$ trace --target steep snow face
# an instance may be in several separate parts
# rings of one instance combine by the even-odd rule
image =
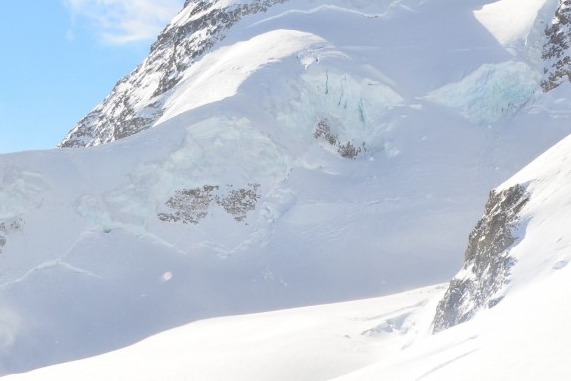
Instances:
[[[165,121],[184,112],[192,110],[208,104],[214,103],[235,95],[243,82],[264,65],[277,62],[286,57],[296,54],[301,51],[326,44],[324,40],[317,35],[290,30],[275,30],[256,36],[249,40],[239,42],[227,47],[222,48],[206,56],[186,71],[180,80],[182,82],[165,103],[165,111],[158,123]]]
[[[571,139],[568,137],[541,156],[492,193],[484,216],[471,234],[463,269],[451,282],[443,299],[439,304],[434,322],[434,331],[439,331],[471,319],[479,309],[494,306],[503,299],[508,289],[526,288],[528,283],[558,271],[567,266],[571,258],[567,249],[568,235],[565,231],[568,219],[569,198],[567,194],[570,168],[568,162]]]
[[[369,379],[382,376],[389,378],[440,380],[452,378],[462,373],[465,379],[501,378],[531,380],[539,378],[562,379],[567,377],[567,371],[560,363],[568,353],[566,348],[569,337],[567,322],[571,315],[569,306],[570,254],[571,237],[568,230],[571,210],[570,192],[571,167],[570,163],[571,137],[566,137],[511,178],[495,189],[489,205],[495,205],[496,213],[488,208],[484,217],[475,232],[484,232],[486,225],[499,234],[473,234],[470,238],[479,238],[475,245],[497,251],[483,265],[489,267],[487,273],[502,269],[501,262],[509,257],[512,263],[507,274],[508,282],[499,293],[504,298],[491,309],[481,312],[470,321],[439,333],[418,346],[389,367],[383,364],[340,380]],[[446,307],[455,307],[458,311],[465,307],[473,294],[469,288],[463,290],[455,285],[460,280],[475,283],[479,278],[472,259],[467,258],[467,265],[450,285],[443,300],[438,307],[435,329],[446,327]],[[499,241],[500,247],[488,238],[508,237]],[[486,295],[495,295],[493,290]]]
[[[567,249],[569,241],[565,228],[569,218],[567,213],[569,206],[569,199],[566,193],[569,186],[568,181],[571,169],[568,164],[571,139],[567,137],[542,155],[498,188],[502,190],[515,184],[523,184],[530,194],[528,204],[519,214],[521,218],[527,220],[524,239],[512,251],[520,263],[513,270],[514,283],[519,283],[523,288],[528,280],[552,274],[565,267],[571,258]]]
[[[544,22],[542,17],[538,21],[538,15],[543,9],[547,8],[551,9],[558,0],[532,0],[523,5],[518,0],[501,0],[484,5],[481,9],[474,11],[475,16],[498,41],[501,45],[508,46],[517,45],[526,40],[534,28],[537,21]]]

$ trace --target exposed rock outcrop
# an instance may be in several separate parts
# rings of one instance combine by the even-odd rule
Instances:
[[[544,78],[541,83],[543,90],[547,92],[555,88],[565,81],[571,81],[571,53],[569,49],[571,45],[571,0],[561,0],[550,27],[546,28],[545,33],[548,39],[547,43],[543,46],[542,59],[545,61]]]
[[[201,188],[179,190],[164,204],[169,208],[169,212],[162,212],[158,214],[158,218],[162,221],[169,222],[181,222],[185,224],[198,224],[200,220],[204,218],[208,215],[208,211],[212,204],[217,205],[221,207],[238,222],[244,222],[248,212],[255,210],[258,201],[261,196],[258,192],[260,184],[254,183],[249,183],[246,188],[235,189],[230,185],[227,186],[227,192],[221,192],[219,186],[206,185]]]
[[[189,0],[175,21],[165,28],[151,48],[150,56],[129,75],[120,80],[107,98],[77,124],[60,144],[59,147],[79,147],[100,145],[132,135],[153,126],[164,113],[164,95],[181,81],[186,70],[219,41],[225,38],[226,31],[243,18],[248,15],[264,12],[272,6],[289,0],[244,0],[243,2],[226,6],[224,1]]]
[[[2,253],[3,249],[7,242],[7,235],[21,230],[23,225],[23,221],[20,217],[8,220],[0,220],[0,254]]]
[[[318,124],[316,129],[314,133],[314,137],[324,141],[335,148],[338,154],[343,157],[349,159],[356,159],[361,152],[366,151],[365,144],[364,142],[359,146],[354,145],[351,141],[347,141],[343,143],[339,141],[338,136],[333,133],[328,120],[321,120]]]
[[[492,191],[486,205],[484,215],[469,236],[468,248],[465,253],[465,263],[463,268],[451,281],[444,297],[438,305],[433,325],[433,331],[438,332],[471,319],[478,310],[495,306],[502,299],[505,287],[509,282],[510,271],[516,261],[510,254],[510,248],[521,238],[515,233],[520,223],[519,213],[528,201],[529,196],[525,188],[519,184],[499,192]]]

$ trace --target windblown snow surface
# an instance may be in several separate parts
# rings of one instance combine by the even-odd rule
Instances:
[[[461,266],[467,235],[481,213],[488,192],[571,131],[568,83],[546,94],[540,89],[542,34],[558,3],[554,1],[454,1],[292,0],[240,20],[226,35],[186,71],[180,83],[163,98],[166,110],[154,128],[102,146],[0,155],[0,371],[7,380],[226,380],[507,379],[566,379],[569,335],[568,283],[567,184],[565,141],[511,181],[527,185],[534,196],[525,210],[529,221],[518,251],[511,290],[503,302],[467,323],[430,336],[431,320],[445,286],[429,286],[446,282]],[[520,18],[513,30],[498,21],[507,15]],[[32,371],[38,367],[96,357]]]

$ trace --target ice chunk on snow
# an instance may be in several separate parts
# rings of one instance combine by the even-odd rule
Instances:
[[[40,206],[42,201],[42,193],[47,187],[39,174],[32,172],[22,171],[16,168],[8,168],[4,170],[4,175],[0,184],[0,219],[8,219],[16,217],[28,211],[36,208]]]
[[[485,64],[459,82],[448,84],[428,94],[427,99],[446,106],[459,109],[464,116],[473,122],[484,125],[495,123],[503,117],[514,115],[532,96],[539,87],[539,74],[523,62],[508,61],[498,64]]]
[[[402,103],[403,99],[398,93],[385,83],[364,78],[355,77],[343,72],[316,69],[315,71],[304,75],[297,81],[292,84],[293,91],[296,96],[291,98],[276,115],[277,119],[294,130],[301,128],[312,135],[320,122],[326,121],[332,132],[340,142],[352,142],[359,146],[364,142],[368,151],[382,151],[384,147],[384,132],[390,128],[391,124],[388,115],[391,110]]]
[[[100,228],[105,231],[109,230],[112,224],[107,210],[102,206],[100,201],[92,194],[88,194],[81,196],[77,202],[76,211],[91,227]]]
[[[186,128],[186,136],[181,146],[162,160],[144,163],[129,174],[127,183],[103,194],[103,203],[107,209],[102,210],[98,201],[92,197],[84,196],[81,200],[78,211],[90,224],[105,227],[111,223],[138,229],[147,225],[149,220],[157,220],[157,210],[163,207],[164,203],[178,191],[211,186],[225,188],[233,184],[238,188],[251,184],[264,184],[262,192],[271,189],[286,178],[292,168],[292,161],[286,152],[268,136],[256,130],[248,118],[230,119],[219,117],[213,117],[193,124]],[[233,158],[230,163],[227,158]]]

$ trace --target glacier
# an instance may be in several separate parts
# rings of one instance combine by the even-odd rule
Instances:
[[[448,84],[428,94],[427,99],[459,110],[463,116],[480,125],[489,125],[499,122],[502,118],[512,116],[532,98],[538,89],[540,76],[537,72],[523,62],[516,62],[508,61],[494,65],[483,65],[474,72],[468,75],[459,83]]]
[[[430,336],[432,319],[447,282],[462,266],[465,241],[490,191],[569,133],[568,82],[546,93],[540,84],[546,74],[538,55],[548,38],[539,31],[551,22],[553,2],[528,2],[517,30],[506,39],[490,32],[489,21],[517,3],[504,0],[501,8],[484,7],[488,2],[335,0],[239,1],[189,1],[154,43],[148,59],[121,81],[107,98],[73,128],[58,149],[0,155],[0,373],[8,379],[53,377],[47,373],[71,371],[63,365],[18,376],[12,374],[89,357],[98,365],[102,353],[137,350],[140,340],[159,341],[189,330],[189,346],[205,344],[195,333],[204,327],[210,335],[233,323],[272,348],[272,333],[256,335],[257,321],[274,321],[269,310],[297,309],[275,313],[276,319],[299,319],[299,331],[285,328],[280,340],[293,330],[298,341],[315,333],[315,344],[303,348],[305,357],[315,349],[317,359],[295,369],[285,359],[293,353],[284,350],[281,364],[256,374],[263,354],[251,348],[245,352],[254,374],[236,364],[227,371],[246,379],[279,379],[280,370],[291,368],[295,377],[366,379],[379,367],[389,374],[437,377],[443,364],[472,352],[456,352],[454,332],[460,332],[461,349],[481,341],[484,354],[494,345],[484,332],[478,341],[472,331],[499,309],[512,316],[525,298],[510,297],[463,325]],[[521,253],[512,275],[514,291],[537,268],[546,273],[565,273],[568,258],[559,250],[544,266]],[[341,311],[329,352],[319,323],[306,329],[305,320],[331,322],[308,316]],[[228,332],[205,355],[199,378],[213,372],[214,356],[222,347],[229,349],[223,361],[230,362],[238,344],[227,344]],[[307,306],[383,296],[369,301],[303,309]],[[528,184],[531,180],[520,174],[510,184]],[[499,332],[505,320],[484,324]],[[122,377],[93,371],[94,378]],[[376,364],[386,354],[392,363]],[[534,165],[551,169],[549,160]],[[183,377],[191,371],[178,363]],[[556,249],[537,245],[536,251]],[[358,317],[357,306],[367,311]],[[538,219],[525,226],[532,230]]]

